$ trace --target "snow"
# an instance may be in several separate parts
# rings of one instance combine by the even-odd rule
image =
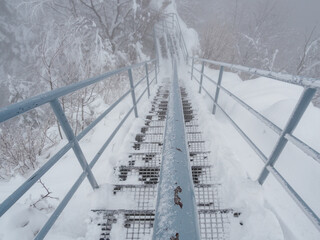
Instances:
[[[115,196],[111,185],[119,182],[115,176],[114,171],[114,167],[127,158],[132,145],[131,142],[138,128],[144,125],[144,116],[151,105],[146,94],[138,104],[139,118],[134,118],[134,114],[130,115],[126,122],[93,168],[93,172],[100,187],[94,192],[86,178],[82,184],[47,235],[46,239],[61,239],[65,240],[78,239],[93,239],[99,229],[93,224],[93,219],[97,215],[92,215],[91,209],[117,209],[134,208],[134,201],[130,201],[130,197],[120,193]],[[51,198],[47,198],[37,204],[37,209],[30,206],[46,193],[44,189],[40,183],[36,183],[11,209],[0,218],[0,240],[10,240],[21,239],[21,235],[26,239],[33,239],[52,213],[54,209],[64,197],[80,174],[82,170],[73,152],[69,151],[59,162],[40,179],[50,191]],[[131,95],[129,95],[80,141],[80,145],[88,162],[90,162],[114,129],[132,106],[132,102]],[[21,185],[28,177],[17,176],[7,181],[0,181],[0,200],[1,202],[12,193],[12,191]],[[62,140],[58,145],[48,150],[43,156],[51,156],[67,143],[66,140]],[[102,113],[108,106],[101,100],[94,103],[98,112]],[[136,96],[140,96],[146,85],[145,79],[136,91]],[[151,86],[151,98],[157,88],[154,82]],[[138,179],[128,179],[132,184],[137,183]],[[48,160],[44,157],[40,162],[44,162]],[[154,72],[150,77],[154,78]]]
[[[242,213],[238,219],[231,219],[231,239],[319,239],[320,234],[275,179],[270,175],[265,184],[261,187],[256,181],[264,164],[260,159],[236,131],[223,114],[218,110],[215,116],[212,115],[212,100],[204,93],[198,94],[198,82],[190,80],[190,67],[180,66],[180,74],[184,74],[184,82],[194,102],[195,108],[199,107],[199,124],[203,130],[205,138],[213,154],[212,159],[217,167],[216,173],[223,186],[223,198],[226,205],[237,209]],[[300,96],[303,88],[263,77],[246,81],[242,81],[235,73],[224,72],[222,85],[237,96],[243,101],[272,121],[279,127],[283,128]],[[319,215],[320,187],[320,169],[318,163],[291,144],[289,142],[275,166],[314,211]],[[278,138],[277,134],[250,113],[239,104],[222,91],[220,90],[219,103],[241,128],[265,154],[269,156]],[[320,110],[310,105],[294,133],[294,135],[320,152],[318,141],[320,130],[320,126],[313,123],[320,122]],[[214,97],[216,87],[205,78],[203,84]],[[205,73],[216,81],[218,77],[219,71],[205,68]],[[194,71],[195,76],[199,79],[199,73]],[[239,221],[243,221],[243,226],[239,226]],[[195,66],[200,70],[200,65]]]
[[[199,95],[197,82],[190,80],[189,68],[181,64],[179,76],[183,79],[193,103],[193,107],[199,110],[199,125],[203,132],[208,148],[211,152],[211,160],[215,166],[214,178],[222,183],[222,197],[224,205],[242,213],[238,218],[231,218],[231,239],[257,239],[261,240],[304,239],[313,240],[320,239],[320,234],[278,183],[271,175],[262,187],[256,181],[264,164],[218,110],[215,116],[212,115],[212,100],[204,94]],[[127,155],[137,129],[144,124],[143,116],[149,108],[150,103],[144,96],[138,108],[140,118],[135,119],[132,114],[111,143],[92,170],[101,188],[93,191],[86,178],[49,233],[46,239],[78,240],[91,239],[98,239],[100,229],[95,220],[100,217],[90,211],[93,209],[122,209],[135,207],[129,197],[122,193],[113,196],[111,185],[118,182],[114,172],[114,167],[127,159]],[[37,183],[6,213],[0,219],[0,240],[30,239],[32,240],[83,170],[71,150],[41,179],[51,192],[50,197],[38,203],[36,208],[30,206],[46,193],[41,184]],[[275,123],[280,128],[284,127],[303,89],[300,87],[262,77],[243,82],[235,73],[224,72],[222,85],[256,110]],[[299,150],[289,142],[275,166],[318,215],[320,215],[320,169],[318,163]],[[219,103],[236,122],[267,156],[269,156],[278,138],[276,134],[223,92],[220,91]],[[80,143],[87,160],[90,161],[132,105],[131,95],[127,98],[90,132]],[[320,125],[320,111],[313,106],[309,106],[294,134],[317,151],[320,151],[319,141]],[[1,202],[28,178],[17,175],[8,181],[0,181],[0,198]],[[189,29],[178,16],[190,56],[199,46],[198,35],[193,29]],[[123,239],[122,219],[113,226],[112,235],[113,239]],[[170,61],[163,61],[160,56],[162,64],[159,80],[169,78]],[[64,139],[56,146],[45,153],[41,162],[43,163],[66,143]],[[204,78],[204,85],[214,96],[215,86]],[[219,71],[206,69],[205,73],[214,79],[218,78]],[[176,13],[175,0],[166,8],[169,13]],[[96,109],[101,112],[107,108],[106,104],[98,101]],[[99,63],[113,56],[98,54]],[[135,184],[139,179],[128,176],[127,183]],[[137,50],[142,58],[146,58],[142,52],[142,45],[137,44]],[[161,8],[163,1],[153,1],[154,6]],[[303,82],[301,78],[293,79],[286,74],[286,81],[295,80]],[[304,84],[315,84],[311,78]],[[133,0],[134,7],[137,0]],[[198,77],[199,73],[193,72]],[[154,85],[151,89],[157,89]]]

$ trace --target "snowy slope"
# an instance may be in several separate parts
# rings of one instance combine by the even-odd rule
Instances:
[[[261,188],[255,181],[263,168],[262,161],[236,131],[224,116],[218,111],[215,117],[212,113],[212,100],[203,93],[200,96],[197,92],[199,87],[197,81],[190,81],[190,74],[185,74],[191,67],[182,67],[181,71],[185,83],[193,94],[200,111],[199,115],[202,120],[202,126],[219,167],[219,174],[224,184],[225,194],[225,201],[244,210],[244,227],[240,230],[232,229],[236,234],[234,239],[320,239],[320,234],[291,199],[271,176]],[[260,78],[247,81],[242,81],[236,74],[224,72],[222,85],[235,94],[252,107],[279,126],[283,128],[303,89],[299,87],[265,78]],[[275,166],[279,171],[305,200],[316,213],[320,216],[320,166],[312,159],[290,144],[289,143]],[[219,103],[226,111],[268,157],[277,140],[276,134],[228,96],[220,91]],[[320,125],[315,123],[320,122],[320,110],[310,105],[294,134],[318,151],[320,151],[318,140],[320,136]],[[208,81],[204,80],[204,85],[213,96],[215,92],[215,86]],[[206,74],[217,80],[219,72],[215,70],[206,69]],[[194,74],[199,80],[199,73]],[[199,70],[201,66],[196,66]]]
[[[93,191],[86,178],[82,184],[47,235],[46,239],[59,239],[63,240],[80,239],[98,239],[101,230],[95,225],[90,225],[92,215],[91,210],[104,208],[113,209],[125,208],[130,203],[126,196],[113,197],[113,189],[111,185],[117,181],[114,172],[114,167],[121,161],[127,159],[127,154],[130,150],[135,134],[140,127],[144,125],[144,116],[151,105],[147,97],[146,93],[138,105],[139,118],[134,118],[134,114],[132,113],[114,139],[103,154],[92,170],[100,187],[98,190]],[[40,183],[36,183],[14,206],[0,218],[0,240],[13,240],[22,239],[31,240],[42,227],[57,206],[82,172],[80,165],[72,151],[69,151],[48,173],[41,178],[42,181],[51,193],[50,198],[46,198],[35,205],[37,207],[31,206],[47,193]],[[132,100],[129,94],[117,107],[90,132],[80,142],[81,147],[88,162],[90,162],[118,124],[132,106]],[[0,181],[0,203],[4,200],[18,187],[28,178],[18,176],[7,181]],[[64,140],[44,155],[51,156],[67,143]],[[97,102],[97,110],[101,113],[109,107],[101,100]],[[138,97],[146,86],[146,81],[143,81],[136,92]],[[158,87],[153,83],[151,87],[152,95]],[[43,163],[48,159],[44,158]]]

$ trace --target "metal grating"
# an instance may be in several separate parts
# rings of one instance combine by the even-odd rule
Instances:
[[[163,135],[162,133],[156,134],[151,134],[145,133],[147,134],[137,134],[135,139],[137,143],[138,142],[161,142],[162,144],[163,140]]]
[[[152,234],[154,218],[154,214],[155,214],[153,210],[97,210],[95,211],[98,215],[102,215],[102,220],[103,218],[104,223],[98,223],[99,226],[101,226],[101,231],[100,240],[110,240],[111,232],[115,224],[120,224],[118,231],[125,233],[125,239],[135,240],[142,239],[150,239]],[[118,221],[123,220],[120,222]]]
[[[211,153],[209,152],[189,152],[190,158],[191,167],[192,166],[211,166],[208,155]]]
[[[130,155],[129,156],[129,166],[144,166],[149,167],[156,166],[160,166],[161,162],[161,153],[154,153],[151,152],[147,153],[133,153]]]
[[[134,142],[132,147],[133,147],[134,150],[142,152],[160,152],[162,151],[162,142]]]
[[[156,201],[155,203],[157,190],[156,185],[115,185],[114,187],[113,194],[115,195],[119,193],[119,192],[124,193],[126,197],[127,195],[129,199],[134,199],[137,204],[136,206],[136,210],[147,210],[154,209],[155,207]]]
[[[229,217],[231,210],[227,209],[223,209],[222,202],[220,198],[220,193],[221,185],[215,182],[212,173],[212,164],[209,160],[209,154],[211,153],[206,151],[205,143],[202,139],[201,133],[198,128],[196,116],[189,101],[187,99],[187,94],[184,88],[181,88],[182,99],[183,103],[186,130],[189,148],[190,162],[192,170],[192,176],[195,187],[194,186],[196,200],[199,213],[199,222],[201,239],[212,240],[224,240],[229,239],[228,231],[229,221]]]
[[[220,197],[219,197],[221,189],[221,185],[219,184],[199,184],[194,186],[196,187],[194,188],[195,192],[196,201],[198,206],[198,210],[217,210],[222,209],[222,206]]]
[[[119,177],[120,181],[125,182],[128,178],[133,179],[138,179],[138,181],[144,184],[157,184],[159,179],[160,167],[149,167],[143,166],[145,167],[125,166],[120,166],[119,169]]]
[[[221,210],[207,211],[208,210],[201,211],[200,209],[199,214],[199,219],[200,231],[201,239],[212,240],[226,240],[230,238],[228,229],[230,224],[229,220],[230,214],[229,210],[225,210],[219,211]]]
[[[103,218],[98,221],[101,227],[101,236],[100,240],[109,240],[112,227],[118,223],[117,229],[122,228],[125,235],[125,239],[151,239],[153,228],[157,191],[157,185],[159,178],[162,154],[162,149],[169,92],[164,87],[160,87],[155,98],[152,102],[152,108],[145,120],[145,124],[136,136],[132,146],[133,151],[129,155],[127,165],[121,165],[116,170],[120,182],[114,186],[113,191],[114,196],[122,192],[127,197],[135,202],[133,209],[125,210],[101,210],[95,211]],[[198,128],[196,115],[188,99],[184,87],[181,91],[189,153],[192,176],[194,184],[195,195],[199,214],[199,220],[201,239],[205,239],[224,240],[229,238],[228,233],[229,220],[232,210],[223,208],[220,196],[221,185],[215,181],[212,173],[213,167],[209,159],[210,152],[206,151],[206,147],[201,134]],[[132,180],[134,180],[134,184],[131,184]]]
[[[188,144],[189,152],[204,152],[206,148],[205,147],[205,142],[203,141],[188,141]]]
[[[187,141],[202,141],[202,136],[201,132],[190,132],[186,134],[187,138]]]
[[[148,119],[145,121],[145,125],[148,126],[160,126],[164,127],[165,125],[165,121],[163,120],[152,120]]]

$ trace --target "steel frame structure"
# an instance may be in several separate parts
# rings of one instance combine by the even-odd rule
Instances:
[[[191,66],[191,80],[195,79],[199,84],[199,92],[200,94],[202,89],[213,101],[213,109],[212,113],[215,114],[217,108],[225,115],[238,132],[261,159],[264,164],[264,166],[257,180],[261,185],[265,182],[270,172],[286,191],[289,195],[297,204],[318,230],[320,231],[320,218],[308,205],[303,199],[293,188],[288,182],[277,170],[274,166],[286,145],[288,141],[290,142],[306,154],[320,164],[320,153],[293,135],[293,130],[294,131],[312,99],[317,89],[320,89],[320,80],[311,78],[278,73],[236,65],[199,58],[193,57],[189,57],[192,61]],[[293,111],[283,130],[274,123],[247,104],[234,94],[221,85],[224,68],[239,72],[243,72],[258,76],[261,76],[303,87],[304,89]],[[220,90],[229,96],[272,130],[276,133],[279,137],[269,157],[266,156],[258,147],[236,123],[226,111],[218,104],[219,92]],[[211,64],[220,67],[218,82],[209,77],[204,71],[205,64]],[[203,85],[203,79],[205,78],[216,86],[215,96],[212,96],[209,92]],[[200,74],[200,80],[194,76],[194,70]],[[196,69],[195,64],[196,62],[200,63],[202,69]]]
[[[42,228],[34,238],[39,240],[44,238],[81,184],[86,177],[94,190],[99,187],[91,170],[122,126],[134,110],[135,117],[138,117],[138,104],[147,91],[150,97],[150,87],[154,80],[157,84],[157,77],[159,65],[157,58],[151,60],[118,69],[71,85],[50,91],[6,107],[0,109],[0,123],[20,115],[28,111],[49,103],[69,142],[63,147],[17,189],[0,204],[0,217],[4,214],[46,173],[72,148],[83,170],[81,174]],[[98,83],[110,77],[127,72],[130,85],[130,89],[128,90],[79,134],[76,137],[58,99],[62,97],[94,84]],[[131,94],[133,105],[122,119],[92,160],[89,164],[86,159],[80,146],[79,141],[104,118],[120,103],[129,95]],[[145,76],[135,83],[133,82],[132,70],[141,67],[145,68]],[[143,90],[140,96],[136,96],[135,90],[144,81],[146,81],[146,86]],[[150,82],[150,74],[154,75]],[[151,71],[148,69],[152,67]]]

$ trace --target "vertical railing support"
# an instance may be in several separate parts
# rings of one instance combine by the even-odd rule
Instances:
[[[155,64],[154,68],[155,66],[155,77],[156,85],[158,83],[157,76],[158,75],[157,68],[157,61],[155,61],[154,66]]]
[[[60,123],[63,130],[68,140],[68,141],[73,143],[73,150],[83,170],[83,171],[87,173],[87,177],[93,189],[95,189],[99,187],[89,166],[83,153],[78,141],[75,136],[71,127],[59,102],[58,99],[54,99],[50,104],[57,118]]]
[[[203,78],[204,68],[204,61],[202,62],[201,73],[199,87],[199,93],[201,93],[202,87]]]
[[[298,124],[300,120],[312,99],[316,91],[316,89],[306,88],[303,92],[293,112],[279,138],[272,152],[261,173],[258,179],[258,182],[262,185],[266,179],[269,173],[268,166],[273,166],[282,152],[286,145],[288,140],[285,137],[286,134],[291,134]]]
[[[149,64],[145,63],[145,67],[146,75],[147,84],[148,98],[150,97],[150,89],[149,76],[148,69],[148,65]]]
[[[191,80],[193,80],[193,76],[194,64],[194,58],[192,58],[192,62],[191,75]]]
[[[214,101],[213,106],[212,114],[215,114],[216,110],[216,104],[218,103],[218,99],[220,90],[220,87],[222,79],[224,67],[222,65],[220,68],[219,76],[216,88],[215,97]]]
[[[128,69],[128,73],[130,84],[131,93],[132,97],[133,105],[134,109],[135,117],[138,118],[138,114],[136,101],[135,92],[134,86],[132,73],[132,69],[130,69],[132,68]]]
[[[155,26],[153,29],[154,46],[155,47],[156,61],[154,61],[158,63],[159,61],[159,57],[158,46],[157,42],[156,33]]]

